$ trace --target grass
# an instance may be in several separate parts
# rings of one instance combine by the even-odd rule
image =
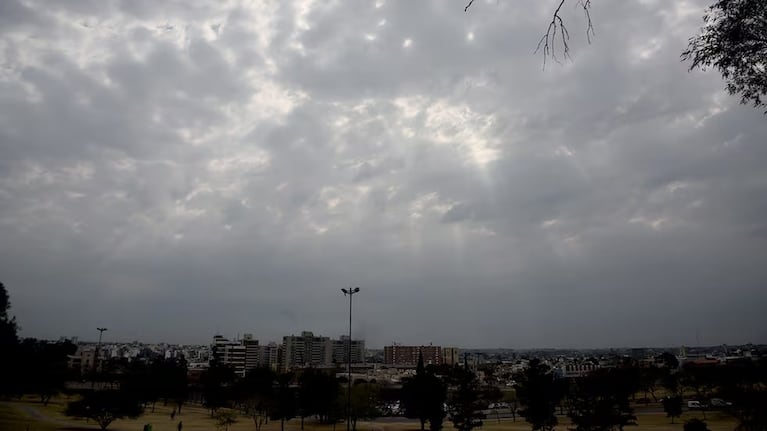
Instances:
[[[33,418],[19,409],[11,403],[0,404],[0,429],[10,431],[55,431],[60,429],[54,424],[43,422]]]
[[[52,399],[48,406],[43,406],[36,398],[25,398],[20,401],[0,403],[0,431],[60,431],[97,430],[98,426],[93,423],[66,417],[63,413],[68,400],[62,397]],[[172,407],[157,403],[154,413],[149,407],[145,414],[135,420],[119,420],[110,425],[109,430],[118,431],[139,431],[143,429],[144,424],[151,423],[154,431],[177,431],[178,420],[183,421],[183,431],[216,431],[215,419],[211,419],[208,410],[198,406],[184,406],[180,417],[170,418]],[[675,419],[675,424],[670,424],[670,419],[661,413],[638,414],[638,427],[627,427],[625,431],[682,431],[684,421],[696,417],[702,420],[702,414],[698,412],[685,412],[682,417]],[[416,422],[374,422],[358,422],[358,431],[415,431],[421,429]],[[528,431],[531,427],[520,418],[515,422],[506,419],[500,422],[489,416],[485,421],[483,431]],[[720,412],[708,412],[705,417],[710,431],[732,431],[736,424],[732,418]],[[229,431],[256,431],[252,420],[244,416],[238,416],[238,422],[229,428]],[[307,419],[303,431],[333,431],[333,425],[322,425]],[[285,431],[300,431],[300,419],[295,419],[285,423]],[[273,421],[263,427],[261,431],[280,431],[280,421]],[[557,430],[566,431],[570,424],[566,421],[558,426]],[[444,431],[453,431],[452,424],[446,420],[444,424]],[[345,431],[345,424],[338,423],[334,431]]]

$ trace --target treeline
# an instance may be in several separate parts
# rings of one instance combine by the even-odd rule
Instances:
[[[17,334],[18,326],[14,317],[9,315],[10,301],[4,285],[0,282],[0,396],[7,398],[18,398],[25,394],[35,394],[39,396],[42,403],[47,404],[51,397],[65,389],[65,383],[72,378],[68,368],[68,355],[73,354],[77,347],[69,342],[62,342],[56,343],[31,339],[19,340]]]
[[[639,403],[649,403],[648,394],[652,395],[653,400],[660,403],[671,422],[682,414],[685,399],[697,400],[696,407],[705,420],[707,410],[715,408],[729,413],[737,422],[736,431],[762,431],[767,429],[767,359],[756,361],[746,358],[738,361],[721,364],[700,365],[693,362],[679,367],[673,359],[673,365],[662,367],[640,367],[630,359],[615,367],[598,369],[582,377],[567,379],[556,379],[550,367],[537,360],[532,360],[526,370],[517,379],[516,392],[521,408],[519,413],[531,424],[533,430],[552,430],[559,422],[556,412],[566,414],[576,431],[593,431],[622,430],[625,426],[637,424],[633,406]],[[694,420],[686,425],[702,426],[705,431],[705,422]],[[664,396],[659,399],[657,392],[664,392]]]

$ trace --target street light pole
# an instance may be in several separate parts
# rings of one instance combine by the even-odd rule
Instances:
[[[96,328],[99,332],[99,337],[96,350],[95,351],[94,359],[93,364],[93,368],[94,378],[98,369],[98,365],[100,353],[100,348],[102,340],[102,336],[104,331],[107,331],[107,328],[101,327]]]
[[[349,333],[347,341],[347,380],[348,378],[347,387],[347,431],[351,431],[351,390],[352,386],[351,373],[351,352],[352,330],[352,299],[354,294],[360,291],[359,287],[350,288],[347,289],[343,288],[341,289],[344,295],[345,296],[349,295]]]

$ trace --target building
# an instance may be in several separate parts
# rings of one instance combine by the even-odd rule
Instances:
[[[252,334],[244,334],[242,342],[245,348],[245,368],[246,372],[251,369],[259,367],[259,345],[258,340],[254,339]]]
[[[597,369],[601,368],[599,365],[591,363],[582,363],[580,364],[565,364],[555,367],[554,368],[554,373],[557,378],[571,378],[582,377],[597,370]]]
[[[266,367],[270,368],[275,371],[279,369],[279,365],[280,355],[281,346],[271,341],[268,345],[262,345],[258,347],[258,367]]]
[[[346,364],[348,359],[349,345],[349,336],[342,336],[337,340],[332,340],[333,346],[333,363],[340,364]],[[357,340],[351,339],[351,364],[365,364],[365,345],[364,340]]]
[[[413,346],[393,345],[384,347],[384,364],[389,365],[399,365],[414,366],[418,364],[419,355],[423,356],[424,365],[439,365],[443,363],[443,349],[439,346]]]
[[[454,365],[460,363],[460,349],[453,347],[442,347],[442,364],[449,365]]]
[[[229,340],[221,335],[215,335],[211,345],[212,361],[222,365],[231,367],[234,371],[236,375],[244,376],[246,371],[246,347],[244,344]]]
[[[333,362],[333,344],[329,337],[316,336],[311,332],[305,331],[299,336],[292,335],[283,337],[282,349],[281,368],[284,371],[296,368],[301,368],[311,366],[330,366]]]
[[[69,369],[78,373],[84,376],[94,372],[99,373],[102,371],[102,366],[107,359],[106,354],[106,349],[102,348],[98,350],[97,346],[85,345],[80,345],[74,354],[68,356],[68,365]]]

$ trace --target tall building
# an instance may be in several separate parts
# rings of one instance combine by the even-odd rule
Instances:
[[[259,367],[259,353],[260,353],[258,340],[254,339],[252,334],[247,333],[243,335],[242,343],[245,347],[245,368],[246,372],[251,369]]]
[[[282,370],[287,370],[310,366],[328,366],[332,364],[333,354],[333,344],[329,337],[316,336],[311,332],[305,331],[299,336],[292,335],[283,337],[281,365]]]
[[[267,367],[276,370],[279,368],[279,360],[280,346],[273,342],[272,342],[267,345],[262,345],[258,347],[258,367]]]
[[[418,363],[419,355],[423,355],[424,364],[428,365],[430,364],[437,365],[442,364],[443,355],[441,346],[413,346],[393,345],[384,347],[384,363],[388,365],[400,365],[413,366]]]
[[[333,363],[340,364],[346,364],[349,357],[349,336],[342,335],[339,340],[332,340],[333,347],[332,356]],[[350,344],[351,346],[351,364],[360,364],[365,362],[365,345],[364,340],[356,340],[352,339]]]
[[[244,376],[246,371],[246,346],[235,341],[231,341],[220,335],[215,335],[211,346],[212,360],[219,364],[231,367],[237,375]]]

